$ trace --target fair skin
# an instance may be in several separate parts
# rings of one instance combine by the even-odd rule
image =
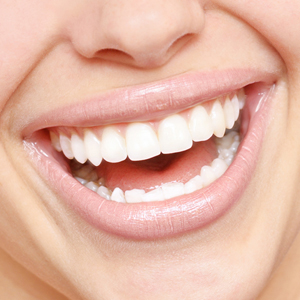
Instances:
[[[99,0],[3,1],[0,5],[0,111],[0,164],[0,214],[0,299],[86,299],[95,300],[118,299],[234,299],[239,300],[300,299],[299,279],[300,247],[300,210],[298,181],[300,170],[298,129],[300,125],[299,113],[300,81],[300,44],[298,40],[300,29],[300,3],[296,1],[197,0],[105,1]],[[48,183],[50,179],[37,168],[33,155],[24,144],[32,134],[44,128],[59,126],[88,128],[88,113],[81,122],[59,117],[51,124],[43,117],[52,112],[76,105],[82,106],[88,97],[124,88],[137,87],[183,76],[190,73],[212,74],[235,69],[257,71],[251,82],[267,82],[275,85],[275,90],[267,100],[268,104],[264,118],[263,137],[257,159],[243,191],[227,211],[205,225],[145,238],[145,227],[126,235],[111,228],[90,223],[71,206],[60,193],[61,186],[65,186],[64,175],[56,178],[56,187]],[[94,126],[115,123],[104,118],[96,120]],[[186,173],[188,168],[183,163],[177,173]],[[168,114],[165,109],[159,119]],[[46,166],[49,158],[43,157]],[[241,80],[233,76],[232,81]]]

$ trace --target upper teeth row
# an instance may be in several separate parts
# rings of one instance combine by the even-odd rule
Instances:
[[[87,159],[96,166],[100,165],[102,159],[111,162],[119,162],[124,160],[128,157],[133,161],[149,159],[162,153],[173,153],[183,151],[189,149],[192,145],[193,141],[204,141],[209,139],[213,134],[223,138],[226,128],[231,129],[239,116],[239,110],[244,106],[245,96],[243,90],[241,90],[231,98],[227,96],[222,107],[220,99],[214,100],[210,112],[203,105],[199,105],[189,110],[185,117],[181,114],[175,114],[167,117],[160,121],[156,131],[150,122],[136,123],[129,123],[125,129],[124,134],[115,126],[104,126],[101,139],[90,129],[85,129],[82,138],[77,133],[73,132],[70,138],[59,130],[51,130],[50,135],[52,143],[56,150],[62,151],[67,158],[71,159],[75,158],[79,163],[85,163]]]

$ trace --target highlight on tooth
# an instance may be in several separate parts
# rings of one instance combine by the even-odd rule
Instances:
[[[210,110],[205,104],[197,105],[184,114],[178,113],[164,118],[155,126],[148,122],[128,123],[123,130],[118,129],[118,125],[103,126],[102,130],[83,129],[82,134],[77,127],[78,133],[70,129],[69,136],[65,127],[62,133],[59,128],[49,129],[50,139],[55,150],[62,153],[67,158],[71,160],[70,164],[74,177],[83,185],[107,200],[123,203],[132,203],[162,201],[183,195],[192,193],[210,184],[223,175],[234,158],[240,143],[239,133],[233,129],[240,115],[240,111],[245,105],[246,96],[242,88],[232,96],[226,96],[211,101]],[[128,158],[133,161],[146,160],[161,154],[168,154],[185,151],[191,148],[194,142],[202,142],[211,138],[215,136],[218,153],[218,157],[212,161],[210,165],[203,166],[197,175],[186,182],[168,182],[146,191],[142,189],[123,190],[118,187],[106,187],[104,178],[98,178],[95,166],[100,168],[103,160],[109,163],[118,163]],[[77,161],[75,169],[75,161]]]

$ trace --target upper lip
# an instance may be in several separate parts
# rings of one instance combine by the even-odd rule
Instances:
[[[152,120],[163,117],[170,114],[175,113],[219,96],[231,93],[243,87],[256,82],[263,82],[270,85],[275,79],[275,74],[253,69],[233,69],[229,70],[214,71],[203,73],[193,72],[174,77],[156,82],[116,89],[96,95],[89,96],[84,99],[75,99],[73,104],[66,106],[61,106],[36,117],[34,121],[24,128],[22,134],[25,137],[38,130],[55,126],[86,127],[98,126],[108,124],[138,121]]]

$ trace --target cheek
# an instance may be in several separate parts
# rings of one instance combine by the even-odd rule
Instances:
[[[300,48],[299,38],[300,26],[300,2],[296,0],[290,1],[274,1],[270,0],[260,1],[258,0],[254,1],[238,0],[234,1],[222,0],[215,0],[219,5],[227,11],[236,16],[259,32],[276,50],[278,52],[289,67],[293,68],[295,63],[299,66]]]

